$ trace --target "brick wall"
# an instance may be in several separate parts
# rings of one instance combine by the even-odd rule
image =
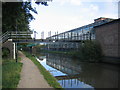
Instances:
[[[96,27],[95,26],[96,35],[96,39],[101,45],[103,52],[105,56],[114,57],[120,57],[120,44],[119,40],[120,36],[119,37],[120,33],[120,32],[117,31],[120,31],[118,27],[119,22],[118,24],[119,21],[120,23],[120,19],[118,19],[116,20],[103,25]]]
[[[2,47],[8,48],[10,51],[10,58],[13,58],[13,51],[14,53],[13,49],[14,51],[13,42],[11,41],[6,41],[6,42],[2,44]]]

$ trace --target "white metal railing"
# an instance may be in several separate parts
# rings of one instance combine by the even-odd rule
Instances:
[[[0,42],[4,42],[8,40],[9,39],[20,39],[18,38],[23,39],[30,39],[32,37],[30,36],[32,33],[33,32],[29,31],[24,32],[26,31],[16,31],[18,32],[14,31],[8,31],[6,32],[5,33],[0,35]]]
[[[6,32],[1,36],[0,41],[2,42],[6,41],[9,37],[9,32],[8,31]]]

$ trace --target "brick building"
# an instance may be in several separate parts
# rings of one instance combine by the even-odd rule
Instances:
[[[108,57],[115,57],[120,58],[120,28],[119,30],[120,22],[120,18],[118,19],[117,19],[107,23],[94,27],[95,29],[96,35],[96,39],[101,45],[104,55]]]

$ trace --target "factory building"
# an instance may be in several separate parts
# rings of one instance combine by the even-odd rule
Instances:
[[[89,24],[84,26],[73,29],[62,33],[59,33],[59,34],[48,37],[47,40],[49,40],[54,41],[47,44],[46,45],[46,49],[49,50],[78,50],[79,47],[81,47],[79,46],[83,44],[85,40],[95,40],[96,38],[95,30],[94,27],[110,22],[114,20],[115,19],[100,17],[101,18],[94,19],[94,23]]]

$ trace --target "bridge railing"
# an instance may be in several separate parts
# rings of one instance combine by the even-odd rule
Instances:
[[[9,39],[9,32],[8,31],[3,34],[2,35],[0,39],[1,42],[4,42]]]
[[[32,32],[30,31],[31,32],[27,31],[26,32],[24,31],[16,31],[18,32],[14,31],[9,31],[5,32],[5,33],[0,35],[0,42],[2,42],[2,43],[8,40],[9,39],[31,39],[31,36]]]

